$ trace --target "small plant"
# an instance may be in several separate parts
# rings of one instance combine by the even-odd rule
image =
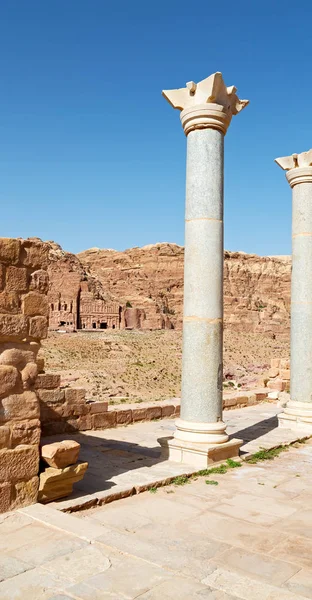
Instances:
[[[230,468],[238,468],[242,466],[241,463],[230,458],[226,460],[227,466]]]
[[[157,489],[159,488],[156,487],[152,487],[149,489],[150,493],[154,494],[157,493]]]
[[[207,480],[204,482],[208,485],[218,485],[218,482],[214,480]]]
[[[247,458],[246,457],[246,462],[250,463],[251,464],[255,464],[262,461],[268,460],[272,460],[278,456],[284,451],[288,451],[288,447],[286,446],[279,446],[279,447],[268,450],[264,449],[259,450],[259,451]]]
[[[132,305],[130,301],[127,301],[126,304],[126,308],[132,308]]]
[[[174,478],[171,483],[177,486],[182,486],[188,483],[189,483],[189,478],[185,475],[181,475]]]

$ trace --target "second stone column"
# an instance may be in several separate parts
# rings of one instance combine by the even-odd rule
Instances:
[[[201,467],[213,462],[237,455],[241,444],[240,440],[229,441],[222,418],[223,342],[223,263],[224,259],[223,228],[224,137],[232,117],[245,107],[248,102],[239,100],[234,86],[226,88],[221,73],[216,73],[197,84],[191,82],[181,89],[162,92],[173,107],[181,110],[181,120],[187,139],[186,209],[185,216],[184,304],[181,417],[176,423],[177,429],[173,438],[160,439],[164,454],[171,459]]]

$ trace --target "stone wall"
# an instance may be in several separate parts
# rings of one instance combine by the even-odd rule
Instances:
[[[282,392],[283,391],[290,392],[290,359],[284,359],[272,358],[271,361],[271,367],[269,371],[269,379],[267,383],[267,387],[272,391]]]
[[[37,239],[24,240],[5,238],[0,238],[0,512],[19,507],[36,501],[38,488],[39,454],[39,447],[41,431],[39,402],[36,391],[36,380],[38,372],[37,354],[40,348],[40,339],[47,337],[48,317],[48,304],[46,295],[48,290],[48,275],[46,269],[48,262],[48,246]]]

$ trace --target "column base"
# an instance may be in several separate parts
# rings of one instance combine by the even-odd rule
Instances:
[[[312,403],[306,403],[302,402],[290,401],[287,405],[283,412],[278,415],[278,423],[279,427],[301,431],[309,435],[312,435]]]

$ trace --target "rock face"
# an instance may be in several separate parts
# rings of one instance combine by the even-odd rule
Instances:
[[[182,325],[183,297],[183,270],[184,248],[175,244],[162,243],[138,248],[133,248],[122,252],[93,248],[77,255],[84,268],[101,284],[103,289],[125,306],[141,309],[141,315],[128,311],[130,326],[150,329],[171,328],[180,329]],[[251,332],[262,332],[272,335],[288,334],[290,321],[290,282],[291,264],[290,257],[263,257],[237,252],[225,252],[224,272],[224,301],[225,325],[233,330]]]

